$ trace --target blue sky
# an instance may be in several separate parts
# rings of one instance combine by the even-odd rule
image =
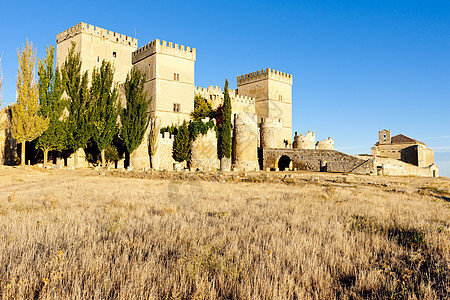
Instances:
[[[80,22],[85,22],[137,38],[139,47],[157,38],[197,48],[196,86],[222,85],[227,77],[232,88],[236,88],[236,76],[270,67],[293,75],[293,131],[304,132],[311,130],[316,132],[316,139],[324,139],[330,136],[334,139],[336,149],[351,154],[370,153],[370,149],[377,140],[378,130],[391,129],[393,135],[400,133],[422,141],[435,150],[435,160],[442,176],[450,176],[450,1],[381,0],[291,1],[76,1],[21,1],[19,5],[13,1],[1,1],[0,44],[4,82],[3,105],[14,102],[17,61],[16,51],[29,38],[37,48],[39,57],[44,57],[47,44],[55,45],[56,34]]]

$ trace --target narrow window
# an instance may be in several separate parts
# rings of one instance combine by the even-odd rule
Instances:
[[[386,134],[385,135],[384,133],[383,138],[385,142],[387,138],[386,139]]]
[[[176,73],[174,73],[174,81],[176,81]]]
[[[179,81],[179,74],[177,74],[177,81]]]
[[[98,55],[97,60],[98,63],[100,60]]]
[[[115,59],[117,55],[116,52],[113,52],[113,56]]]
[[[181,105],[180,104],[173,104],[173,111],[178,113],[179,111],[180,113]]]

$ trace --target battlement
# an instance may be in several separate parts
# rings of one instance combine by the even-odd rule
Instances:
[[[297,140],[303,141],[306,140],[315,140],[315,132],[309,131],[304,135],[302,134],[298,135],[298,132],[295,132],[295,134],[294,139]]]
[[[330,136],[329,138],[325,140],[319,141],[316,144],[316,149],[319,150],[334,150],[334,141]]]
[[[261,121],[261,127],[277,127],[281,128],[282,126],[282,119],[280,118],[262,118]]]
[[[256,114],[248,113],[238,113],[234,115],[234,123],[236,127],[236,124],[249,124],[247,123],[255,124],[255,127],[257,122],[257,118]]]
[[[101,28],[96,26],[82,22],[58,34],[57,35],[57,41],[56,39],[57,44],[62,42],[79,34],[83,33],[87,34],[108,40],[115,43],[121,44],[135,48],[137,48],[138,39],[134,38],[118,33]]]
[[[183,58],[196,61],[196,49],[182,45],[177,44],[169,42],[162,40],[156,39],[144,46],[138,49],[132,53],[132,63],[134,64],[139,61],[155,53],[162,53]]]
[[[271,79],[283,82],[289,84],[293,85],[293,75],[289,74],[279,71],[272,69],[269,68],[258,71],[239,76],[237,76],[237,84],[238,86],[258,81],[267,79]]]
[[[200,95],[205,98],[213,102],[218,101],[223,102],[224,92],[222,91],[220,86],[209,86],[208,88],[196,87],[195,92],[195,94]],[[237,102],[247,104],[254,104],[255,102],[254,98],[250,96],[244,95],[239,95],[237,90],[235,89],[228,89],[229,93],[232,103]]]

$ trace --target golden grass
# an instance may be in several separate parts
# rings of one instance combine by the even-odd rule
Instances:
[[[445,179],[390,178],[299,173],[285,178],[284,174],[266,174],[242,176],[194,175],[187,174],[188,181],[178,174],[110,173],[99,177],[95,171],[65,171],[45,172],[34,169],[27,170],[4,168],[0,170],[0,298],[5,299],[220,299],[350,299],[366,298],[441,299],[449,297],[450,229],[449,199],[450,181]],[[171,180],[153,179],[163,177]],[[145,179],[129,178],[137,176]]]

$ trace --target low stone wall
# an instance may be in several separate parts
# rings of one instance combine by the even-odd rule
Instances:
[[[411,176],[434,177],[439,177],[439,170],[437,166],[433,164],[427,167],[420,167],[394,159],[377,157],[374,161],[374,164],[378,175],[399,176]]]
[[[216,133],[214,129],[210,129],[207,134],[203,135],[201,133],[197,136],[196,140],[192,142],[191,157],[190,165],[191,169],[195,170],[206,171],[211,171],[216,170],[220,168],[220,162],[217,155],[217,142]]]
[[[262,152],[264,169],[272,168],[278,168],[278,161],[283,156],[289,157],[292,162],[292,167],[301,170],[323,171],[332,172],[350,172],[360,174],[369,174],[374,172],[373,160],[369,158],[360,158],[333,150],[294,149],[263,149]]]

